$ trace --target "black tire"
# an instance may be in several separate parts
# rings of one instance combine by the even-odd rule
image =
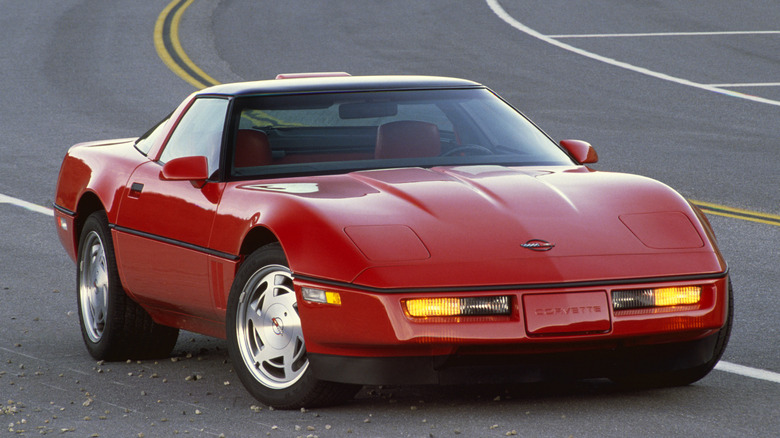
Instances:
[[[305,347],[291,274],[284,253],[279,244],[269,244],[252,253],[242,264],[233,283],[227,304],[226,327],[229,352],[234,369],[245,387],[259,402],[279,409],[294,409],[338,404],[352,398],[361,386],[317,380],[310,369]]]
[[[628,387],[645,388],[653,388],[689,385],[701,379],[710,373],[720,359],[727,346],[733,322],[733,296],[731,282],[729,278],[727,292],[728,312],[725,324],[715,336],[711,356],[705,362],[695,366],[679,369],[632,373],[626,372],[612,378],[615,382]],[[677,348],[669,348],[677,357],[677,362],[695,362],[700,352],[694,349],[687,349],[684,344]],[[669,363],[675,362],[668,359]]]
[[[146,311],[125,294],[118,273],[113,245],[105,212],[99,211],[90,215],[86,220],[80,236],[77,264],[77,287],[78,311],[82,337],[91,356],[96,359],[110,361],[132,359],[148,359],[165,357],[169,355],[176,343],[178,335],[178,329],[156,324]]]

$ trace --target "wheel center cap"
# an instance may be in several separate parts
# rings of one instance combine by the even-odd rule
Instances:
[[[274,304],[268,309],[264,319],[264,323],[265,339],[269,346],[275,349],[283,349],[288,345],[295,333],[295,321],[291,319],[288,309],[284,306],[279,304]]]
[[[283,320],[279,317],[276,317],[272,318],[272,329],[274,334],[276,335],[283,336],[284,334],[284,325]]]

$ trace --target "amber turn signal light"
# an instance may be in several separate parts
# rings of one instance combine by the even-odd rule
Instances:
[[[681,287],[672,287],[626,290],[613,291],[612,296],[613,310],[623,310],[640,308],[673,306],[698,304],[701,299],[701,294],[702,288],[699,286],[685,286]]]
[[[339,293],[312,288],[306,287],[302,287],[302,296],[305,301],[327,304],[337,305],[341,305],[341,298]]]
[[[489,297],[465,297],[461,298],[457,297],[440,297],[408,299],[403,301],[406,312],[409,316],[417,318],[431,317],[464,316],[505,315],[510,314],[510,298],[507,296],[493,296]]]

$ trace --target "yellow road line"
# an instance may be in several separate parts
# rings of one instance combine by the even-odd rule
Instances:
[[[777,215],[729,207],[713,203],[691,200],[692,203],[702,209],[705,213],[755,222],[772,225],[780,226],[780,215]]]
[[[177,11],[173,19],[171,33],[171,38],[176,52],[187,66],[197,73],[200,77],[208,81],[207,85],[217,85],[220,83],[208,75],[193,62],[191,60],[181,46],[179,36],[178,34],[181,18],[185,10],[191,5],[194,0],[187,0],[183,6]]]
[[[214,79],[197,66],[188,56],[181,45],[178,33],[182,15],[194,0],[174,0],[166,6],[157,19],[154,30],[154,43],[158,55],[169,69],[189,83],[199,89],[220,84],[220,82]],[[691,200],[692,203],[702,209],[705,213],[772,225],[780,226],[780,215],[769,214],[734,208],[707,202]]]
[[[194,0],[174,0],[165,7],[157,19],[154,30],[154,44],[159,57],[170,70],[190,84],[199,89],[218,84],[220,83],[212,78],[196,65],[188,56],[181,45],[178,33],[182,15]]]

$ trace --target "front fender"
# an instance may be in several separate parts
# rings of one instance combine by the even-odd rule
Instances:
[[[246,190],[233,186],[225,189],[217,216],[211,239],[211,248],[226,253],[240,255],[245,237],[258,227],[265,229],[261,234],[266,236],[266,240],[272,236],[281,243],[291,269],[296,274],[343,282],[350,282],[370,264],[335,221],[331,221],[318,210],[287,195],[277,193]]]

